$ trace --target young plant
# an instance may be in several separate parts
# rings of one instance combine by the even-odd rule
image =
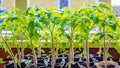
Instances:
[[[37,57],[35,48],[38,47],[38,40],[40,36],[38,30],[39,32],[38,28],[39,30],[40,26],[38,19],[39,15],[39,8],[37,7],[29,7],[29,8],[25,10],[24,15],[25,25],[24,23],[25,26],[24,27],[27,32],[25,34],[29,35],[27,37],[29,41],[29,44],[32,49],[34,60],[34,68],[37,68]]]
[[[18,8],[7,11],[4,12],[1,17],[4,21],[1,25],[1,30],[0,28],[1,32],[1,38],[3,42],[2,44],[4,49],[5,49],[5,52],[7,52],[11,55],[10,56],[14,61],[14,68],[17,68],[17,63],[20,67],[20,63],[21,63],[19,59],[21,59],[20,56],[22,55],[18,54],[19,58],[18,60],[17,55],[14,55],[13,51],[12,53],[12,48],[10,47],[10,43],[8,43],[12,41],[13,44],[14,42],[13,46],[14,44],[17,48],[18,53],[20,53],[20,49],[18,48],[18,44],[17,40],[18,36],[18,32],[15,36],[15,32],[16,32],[18,28],[15,27],[19,25],[17,25],[16,26],[15,21],[18,20],[18,14],[17,16],[18,9],[16,9]],[[5,37],[3,34],[2,36],[2,31],[5,30],[6,34],[5,32]],[[8,31],[11,32],[12,35],[6,35],[9,34]]]
[[[58,9],[52,8],[46,8],[46,10],[44,12],[43,16],[41,16],[41,21],[43,24],[43,28],[44,26],[43,30],[44,29],[47,35],[49,35],[48,38],[50,40],[51,44],[51,50],[52,58],[52,62],[51,65],[52,63],[52,68],[54,68],[56,60],[55,53],[55,48],[56,50],[55,46],[55,42],[57,35],[59,32],[58,32],[60,25],[59,26],[61,15],[59,11],[56,10]]]
[[[80,32],[82,32],[84,40],[85,48],[86,62],[87,66],[85,66],[89,68],[89,40],[93,37],[90,37],[90,34],[92,33],[90,33],[93,28],[95,28],[96,25],[98,20],[94,13],[94,11],[95,11],[93,7],[88,5],[86,5],[82,6],[81,8],[79,8],[78,12],[79,10],[80,21],[80,25],[79,23],[80,28]]]
[[[116,36],[114,36],[115,38],[114,37],[115,43],[116,43],[115,48],[120,55],[120,41],[119,43],[120,39],[119,41],[120,37],[120,26],[119,22],[120,24],[120,19],[118,19],[118,29],[116,31]]]
[[[76,39],[76,35],[78,35],[77,29],[78,31],[79,27],[79,25],[78,27],[80,20],[79,22],[79,17],[77,16],[78,12],[76,12],[76,9],[74,9],[64,8],[63,12],[62,21],[62,26],[63,30],[62,28],[63,31],[62,31],[66,39],[63,40],[69,44],[68,46],[69,48],[69,57],[68,68],[71,68],[71,65],[73,61],[74,57],[74,47],[73,43],[78,39]]]
[[[104,54],[105,68],[107,67],[107,54],[109,47],[111,44],[114,37],[113,37],[115,34],[117,27],[117,23],[115,14],[110,11],[111,7],[111,5],[100,2],[97,6],[97,8],[99,12],[96,12],[96,14],[99,18],[98,25],[100,28],[101,32],[98,33],[99,37],[99,39],[102,39],[104,44]]]

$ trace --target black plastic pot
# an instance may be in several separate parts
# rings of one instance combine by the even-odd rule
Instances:
[[[119,60],[120,59],[116,59],[112,58],[113,61],[118,62]]]
[[[5,64],[5,68],[14,68],[14,63],[8,63],[10,64]],[[26,66],[26,65],[23,61],[21,64],[21,67],[20,67],[17,65],[18,68],[25,68]]]
[[[97,56],[93,58],[97,59],[99,61],[103,61],[103,57],[99,57]]]
[[[76,63],[74,64],[73,65],[72,63],[71,68],[80,68],[78,64]]]
[[[47,68],[44,63],[42,64],[43,63],[38,63],[37,66],[37,68]],[[34,64],[30,64],[32,65],[25,68],[34,68]]]
[[[25,56],[24,59],[29,60],[33,60],[33,56]]]

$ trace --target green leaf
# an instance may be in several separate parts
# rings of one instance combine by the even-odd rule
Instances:
[[[19,18],[15,16],[11,18],[11,22],[13,22],[13,21],[18,19]]]
[[[102,22],[102,27],[106,26],[107,24],[107,22],[105,21]]]
[[[74,61],[72,61],[72,64],[75,65],[77,63]]]
[[[65,34],[65,37],[69,40],[71,40],[71,38],[69,34]]]
[[[3,58],[0,58],[0,64],[6,63],[3,61]]]
[[[102,39],[105,35],[105,33],[100,33],[96,34],[99,35],[99,39]]]
[[[115,48],[120,55],[120,43],[117,43],[115,46]]]
[[[107,34],[108,37],[112,38],[114,37],[110,34]]]
[[[14,57],[15,63],[17,63],[18,66],[21,67],[20,59],[17,58],[17,53]]]
[[[61,53],[63,51],[65,51],[66,46],[67,48],[67,43],[66,42],[62,42],[60,48]]]
[[[115,32],[116,29],[116,24],[114,22],[110,22],[109,25]]]

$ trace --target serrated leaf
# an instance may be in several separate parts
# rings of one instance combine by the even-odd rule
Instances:
[[[108,37],[112,38],[114,37],[110,34],[107,34]]]
[[[20,19],[17,17],[13,17],[11,18],[11,22],[12,22],[17,19]]]
[[[101,39],[106,35],[103,33],[98,34],[100,35],[99,39]]]
[[[70,36],[68,35],[70,34],[65,34],[65,37],[69,40],[71,40]]]
[[[115,32],[116,29],[116,24],[114,22],[110,22],[109,25]]]
[[[106,26],[107,24],[107,22],[105,21],[102,22],[102,27]]]

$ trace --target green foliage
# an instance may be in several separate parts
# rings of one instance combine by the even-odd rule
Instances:
[[[17,63],[19,67],[21,67],[21,63],[19,58],[18,60],[17,53],[14,57],[15,63]]]
[[[115,33],[114,39],[115,43],[115,48],[120,55],[120,45],[119,41],[120,37],[120,26],[118,26],[118,28]]]
[[[0,64],[1,64],[5,63],[1,57],[0,60]]]
[[[7,42],[12,40],[12,41],[15,45],[19,45],[18,40],[26,40],[27,43],[26,46],[29,45],[29,47],[34,47],[32,48],[38,47],[38,43],[42,41],[49,42],[49,41],[53,43],[52,44],[51,46],[55,46],[58,50],[64,51],[66,50],[65,48],[71,47],[67,44],[70,43],[74,43],[78,42],[78,44],[72,46],[78,46],[82,44],[84,41],[89,42],[89,40],[93,40],[93,42],[95,42],[99,43],[103,42],[103,39],[105,36],[108,37],[108,41],[110,39],[114,40],[118,40],[120,36],[118,35],[120,34],[117,28],[118,28],[117,20],[115,14],[110,11],[111,7],[112,9],[111,5],[100,2],[99,4],[87,5],[82,6],[76,9],[74,8],[66,8],[62,9],[52,8],[40,8],[37,6],[28,8],[22,13],[19,12],[19,9],[15,8],[14,8],[11,10],[5,11],[4,13],[0,14],[0,19],[3,19],[4,21],[4,22],[0,24],[0,32],[4,31],[3,30],[12,32],[12,36],[10,37],[7,36],[3,37],[0,39],[0,43],[1,43],[4,50],[10,54],[11,54],[10,50],[5,43],[5,42],[2,38],[6,38],[5,39]],[[96,34],[91,34],[90,31],[96,27],[96,26],[100,28],[99,32]],[[19,63],[19,61],[16,56],[13,58],[16,60],[14,61]],[[116,48],[119,52],[119,47],[117,44]],[[31,43],[32,41],[32,45],[30,45]],[[104,30],[105,28],[105,32]]]
[[[115,48],[120,55],[120,43],[117,43],[115,46]]]

